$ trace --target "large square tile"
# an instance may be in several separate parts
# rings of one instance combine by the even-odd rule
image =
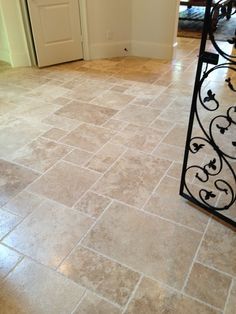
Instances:
[[[61,203],[65,205],[70,207],[74,205],[79,199],[95,182],[100,176],[96,173],[79,167],[68,163],[63,161],[60,161],[51,169],[30,186],[29,190],[35,193],[46,197]]]
[[[59,269],[60,272],[81,285],[120,305],[125,305],[139,279],[140,275],[129,269],[83,247],[78,247],[62,264]]]
[[[0,300],[1,308],[0,312],[3,314],[24,314],[28,313],[33,314],[67,314],[72,312],[83,295],[84,289],[80,287],[73,282],[57,273],[45,267],[27,259],[26,259],[21,262],[0,286]]]
[[[36,140],[25,146],[14,154],[14,161],[18,163],[31,168],[35,170],[40,172],[44,172],[47,170],[56,162],[71,151],[72,149],[61,144],[56,143],[46,139],[40,138]]]
[[[98,125],[100,125],[104,123],[114,115],[117,111],[113,109],[108,108],[86,103],[74,101],[67,105],[57,111],[56,114],[64,117],[72,119],[76,119],[83,122],[90,123]]]
[[[108,91],[95,98],[92,102],[94,104],[105,107],[117,110],[123,109],[126,105],[134,99],[134,96],[128,95],[114,91]]]
[[[70,209],[52,202],[44,202],[38,209],[29,216],[11,233],[4,239],[4,243],[14,248],[18,251],[35,259],[45,264],[53,267],[57,267],[64,257],[71,251],[91,225],[93,220],[80,214],[78,211]]]
[[[0,159],[0,176],[1,180],[0,189],[0,206],[2,206],[8,202],[13,197],[20,192],[36,179],[39,176],[35,172],[14,164]]]
[[[128,152],[123,156],[122,156],[93,188],[95,192],[108,196],[135,206],[142,207],[147,199],[158,183],[163,175],[170,165],[169,161],[159,159],[139,153],[133,152]]]
[[[84,244],[130,267],[162,281],[176,288],[181,288],[187,275],[201,238],[201,234],[173,224],[156,217],[151,216],[127,206],[119,203],[113,203],[97,224],[90,232],[84,240]]]
[[[115,133],[115,131],[101,127],[84,124],[83,124],[74,130],[61,140],[62,143],[70,145],[81,149],[90,152],[95,152],[99,150],[104,144],[108,142]]]

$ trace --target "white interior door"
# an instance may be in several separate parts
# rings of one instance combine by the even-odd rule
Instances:
[[[78,0],[28,0],[28,4],[31,23],[38,63],[38,67],[42,67],[74,60],[82,59],[83,57],[82,39],[81,35],[80,16]]]

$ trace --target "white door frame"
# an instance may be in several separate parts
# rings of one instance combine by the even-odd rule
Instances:
[[[88,32],[88,28],[87,7],[87,0],[77,0],[79,4],[80,16],[81,27],[82,37],[83,59],[85,60],[89,60],[90,58],[89,41]],[[22,15],[24,23],[24,27],[27,40],[28,49],[31,60],[31,65],[36,67],[37,63],[37,59],[35,50],[34,45],[33,37],[31,29],[28,11],[27,6],[27,0],[20,0]]]

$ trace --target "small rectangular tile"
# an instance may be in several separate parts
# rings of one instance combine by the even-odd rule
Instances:
[[[43,134],[42,136],[48,139],[52,140],[57,141],[61,138],[66,135],[67,132],[61,129],[57,128],[53,128]]]
[[[80,166],[85,164],[92,156],[92,154],[88,152],[78,149],[73,149],[73,151],[66,156],[65,155],[64,160],[75,164]]]
[[[139,279],[140,275],[118,264],[88,249],[79,246],[62,264],[59,269],[59,271],[69,278],[83,286],[120,305],[125,305]]]
[[[85,245],[94,249],[136,270],[144,273],[177,288],[181,288],[187,275],[201,238],[201,234],[173,224],[156,217],[151,216],[127,206],[119,203],[113,203],[100,220],[83,241]]]
[[[125,314],[137,314],[141,313],[156,314],[160,313],[177,314],[220,314],[221,312],[214,309],[206,305],[196,301],[175,291],[168,289],[153,281],[149,279],[144,278],[129,305],[127,311],[125,311]]]
[[[72,312],[83,295],[84,289],[80,287],[73,282],[64,277],[52,270],[27,259],[24,259],[5,280],[0,286],[1,313],[9,313],[13,314],[26,313],[37,314],[42,313],[59,314],[67,314]]]
[[[4,239],[4,243],[22,253],[33,258],[46,265],[53,267],[57,267],[58,265],[70,252],[89,228],[93,222],[93,220],[80,214],[78,211],[70,209],[52,202],[44,202],[38,209],[29,216],[12,232]]]
[[[90,191],[88,191],[75,206],[74,208],[89,215],[90,216],[96,218],[100,216],[100,215],[109,204],[111,201],[109,198],[102,196]]]
[[[200,300],[223,310],[224,308],[230,286],[231,282],[231,277],[223,274],[198,263],[195,263],[190,274],[185,291],[188,294]]]
[[[58,163],[35,182],[30,186],[29,191],[56,201],[70,207],[74,205],[79,199],[96,181],[100,176],[94,172],[87,170],[66,162],[61,161]]]

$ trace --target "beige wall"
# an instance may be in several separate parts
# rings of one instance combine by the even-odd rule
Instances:
[[[87,0],[87,10],[88,30],[90,57],[93,58],[120,56],[124,55],[124,47],[129,50],[128,54],[140,56],[159,58],[171,58],[174,51],[173,47],[176,41],[176,30],[179,1],[173,0]]]
[[[131,0],[87,0],[87,17],[88,31],[90,55],[91,58],[110,57],[115,56],[126,55],[124,48],[130,49],[131,27]]]
[[[5,24],[5,32],[7,35],[9,51],[10,59],[12,66],[26,66],[31,64],[24,30],[21,12],[19,0],[0,0],[0,6],[2,14],[3,19]]]
[[[11,63],[10,53],[9,46],[6,29],[1,7],[0,8],[0,60],[3,61],[10,63]]]

